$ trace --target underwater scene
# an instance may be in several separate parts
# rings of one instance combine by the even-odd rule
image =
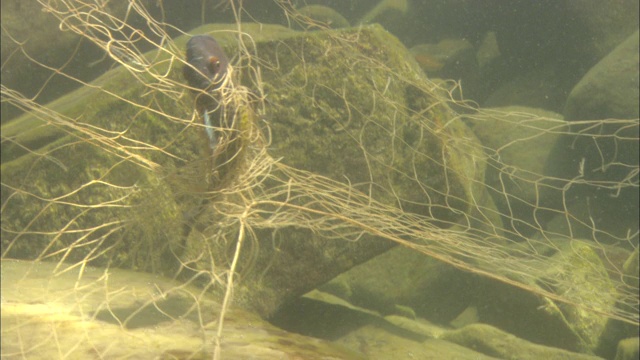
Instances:
[[[121,0],[2,0],[1,5],[1,359],[376,359],[564,359],[638,359],[640,350],[639,240],[640,230],[640,137],[639,2],[635,0]]]

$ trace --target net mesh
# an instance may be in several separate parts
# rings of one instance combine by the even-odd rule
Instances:
[[[23,54],[34,65],[83,85],[74,97],[82,106],[56,101],[46,106],[2,84],[2,102],[29,113],[16,122],[2,124],[2,257],[54,262],[54,274],[83,269],[88,265],[109,268],[120,267],[165,274],[219,293],[222,299],[215,320],[217,339],[224,333],[224,317],[232,301],[242,302],[242,283],[274,266],[287,267],[286,261],[269,260],[279,254],[274,235],[285,229],[300,229],[317,238],[357,244],[376,238],[389,245],[398,244],[461,269],[524,289],[545,298],[636,325],[638,321],[638,227],[618,229],[606,225],[613,208],[633,208],[638,188],[638,163],[633,154],[638,145],[638,120],[595,120],[570,122],[515,110],[483,109],[459,98],[460,84],[409,76],[409,70],[388,67],[389,54],[367,46],[366,30],[336,31],[315,43],[284,39],[272,55],[260,46],[259,32],[250,23],[253,15],[237,1],[221,2],[214,8],[234,14],[235,25],[211,32],[217,38],[229,36],[236,51],[219,106],[229,109],[233,123],[220,128],[221,144],[210,154],[199,115],[193,108],[194,89],[188,86],[178,71],[185,66],[184,40],[173,40],[183,32],[148,12],[151,7],[163,15],[162,2],[127,1],[126,6],[97,1],[39,1],[43,10],[57,19],[61,31],[75,33],[99,47],[120,66],[106,78],[88,82],[33,57],[16,38],[14,52]],[[580,153],[552,169],[517,167],[512,155],[550,137],[561,151]],[[304,104],[346,145],[336,150],[323,129],[281,121],[295,111],[294,104]],[[588,301],[573,289],[574,275],[586,267],[595,268],[587,282],[615,290]],[[479,143],[469,128],[480,134],[491,119],[499,119],[501,128],[521,131],[505,143]],[[275,1],[281,17],[302,28],[324,28],[328,25],[299,13],[289,1]],[[322,59],[335,60],[330,53],[353,53],[340,68],[353,69],[352,74],[335,74]],[[353,77],[368,76],[372,84],[364,90],[344,85]],[[282,143],[308,142],[304,151],[289,151]],[[636,254],[626,264],[618,249]],[[314,142],[302,137],[315,134],[320,140]],[[571,250],[550,258],[565,246]],[[556,228],[546,225],[555,218]]]

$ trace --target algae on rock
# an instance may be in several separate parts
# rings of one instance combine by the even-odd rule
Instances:
[[[235,163],[217,189],[212,183],[203,130],[193,115],[193,100],[182,85],[180,62],[164,49],[146,54],[154,63],[145,76],[118,67],[85,87],[47,106],[60,114],[29,114],[6,125],[17,139],[9,161],[2,164],[3,202],[12,210],[3,212],[3,243],[6,257],[51,258],[171,273],[185,265],[223,272],[228,269],[243,212],[258,203],[261,195],[272,201],[292,202],[315,197],[313,186],[305,188],[296,200],[278,195],[293,177],[319,180],[319,175],[331,179],[311,185],[328,187],[324,194],[331,201],[331,191],[352,191],[387,206],[424,217],[439,226],[448,227],[464,217],[478,196],[484,173],[482,152],[471,132],[448,106],[445,93],[426,79],[401,43],[379,26],[300,34],[275,26],[244,24],[243,28],[256,43],[252,62],[261,64],[261,82],[251,83],[255,69],[238,65],[237,77],[258,94],[266,94],[264,119],[269,123],[270,147],[260,141],[240,146],[249,152],[233,157]],[[353,266],[389,249],[394,243],[356,228],[329,238],[307,223],[275,222],[283,208],[270,204],[252,219],[251,238],[240,259],[243,281],[235,288],[236,300],[267,315],[288,299],[301,295]],[[230,55],[239,49],[228,29],[234,26],[212,25],[195,29],[192,33],[213,33]],[[257,129],[252,109],[238,110],[247,127]],[[269,174],[251,174],[262,162],[270,162]],[[235,177],[254,183],[251,189],[236,188]],[[47,116],[67,116],[54,127]],[[187,37],[176,38],[174,47],[183,49]],[[37,244],[26,238],[41,238]],[[34,128],[41,132],[29,137]]]

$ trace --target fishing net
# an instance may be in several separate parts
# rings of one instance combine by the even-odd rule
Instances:
[[[638,213],[638,120],[603,119],[567,122],[554,116],[534,115],[520,109],[483,109],[460,97],[460,83],[426,78],[396,39],[366,19],[358,27],[330,30],[333,21],[298,11],[288,0],[270,3],[273,19],[297,29],[327,30],[311,34],[253,22],[260,13],[239,1],[197,4],[205,10],[228,14],[232,24],[204,26],[189,33],[213,35],[229,54],[231,64],[217,103],[226,116],[215,130],[219,143],[212,149],[194,99],[208,92],[188,85],[182,75],[185,62],[185,31],[166,22],[163,2],[40,1],[42,13],[59,24],[60,36],[75,34],[98,47],[108,57],[96,60],[95,67],[115,62],[108,74],[90,81],[66,65],[84,61],[74,46],[66,64],[50,64],[29,47],[29,42],[3,25],[3,32],[12,41],[11,55],[50,73],[31,95],[2,84],[3,112],[26,113],[2,125],[2,264],[19,258],[53,265],[42,276],[56,296],[101,296],[102,309],[116,309],[118,291],[105,288],[110,274],[126,268],[176,279],[136,306],[142,311],[151,308],[167,314],[161,300],[192,285],[201,290],[181,316],[195,313],[204,340],[199,344],[206,354],[224,355],[225,320],[234,304],[268,317],[282,304],[301,295],[346,270],[398,245],[468,272],[522,289],[543,298],[549,313],[586,312],[638,326],[638,222],[617,221]],[[28,328],[28,321],[3,324],[3,354],[24,355],[37,353],[38,342],[10,343],[7,336]],[[44,105],[41,96],[55,79],[82,86],[67,96]],[[76,286],[63,294],[54,292],[53,278],[72,273]],[[514,158],[548,146],[550,160]],[[220,301],[204,312],[203,293],[214,293]],[[503,132],[508,140],[479,141],[494,132]],[[118,317],[122,327],[133,322],[134,315]]]

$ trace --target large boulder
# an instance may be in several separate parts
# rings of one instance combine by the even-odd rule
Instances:
[[[485,147],[489,161],[486,173],[487,188],[501,213],[505,218],[503,222],[515,226],[520,233],[530,234],[536,230],[531,224],[539,224],[547,221],[562,208],[562,198],[561,189],[554,185],[547,170],[547,164],[555,161],[552,151],[556,144],[568,130],[568,125],[559,114],[540,109],[517,106],[496,108],[486,108],[476,113],[465,116],[466,121]],[[513,223],[509,218],[514,212],[521,219],[526,221]]]
[[[447,105],[440,90],[427,80],[404,46],[379,25],[358,28],[310,33],[291,33],[276,40],[256,43],[256,51],[263,66],[261,70],[262,89],[267,97],[264,118],[269,122],[271,139],[268,153],[288,166],[330,178],[381,203],[428,219],[438,226],[448,227],[472,211],[473,197],[479,202],[484,171],[484,156],[473,134]],[[268,245],[259,244],[259,250],[252,262],[253,269],[268,269],[264,276],[244,276],[247,292],[237,291],[237,300],[247,301],[261,313],[269,314],[284,300],[295,298],[355,265],[390,248],[394,244],[361,231],[341,233],[319,233],[305,221],[278,229],[255,230],[258,238],[272,239]],[[218,231],[217,227],[208,227],[188,240],[190,257],[200,255],[210,246],[202,241]],[[203,269],[210,268],[210,263],[206,259],[196,266]],[[370,212],[366,207],[350,210]],[[208,32],[209,27],[194,32]]]
[[[118,67],[87,86],[3,126],[3,136],[13,139],[3,143],[2,173],[3,257],[46,258],[174,274],[186,267],[224,273],[229,268],[242,212],[231,216],[229,211],[247,205],[232,191],[234,182],[252,163],[280,158],[282,164],[333,179],[333,185],[371,197],[376,202],[430,219],[438,226],[451,226],[470,210],[482,184],[484,157],[470,130],[449,109],[437,87],[428,81],[400,42],[378,26],[313,33],[297,33],[277,26],[243,24],[243,29],[254,39],[261,69],[262,89],[247,81],[256,94],[267,93],[264,118],[270,123],[271,144],[261,160],[250,157],[266,145],[242,138],[245,155],[233,157],[223,181],[213,184],[204,130],[194,122],[193,99],[179,85],[176,92],[164,92],[167,83],[182,84],[181,64],[164,51],[147,53],[153,64],[147,71],[160,75],[154,78]],[[236,300],[267,315],[287,300],[300,295],[349,268],[390,248],[394,243],[368,235],[362,229],[328,237],[304,222],[272,223],[255,218],[239,267],[244,281],[235,288]],[[234,26],[211,25],[192,32],[213,34],[230,55],[237,51],[237,40],[229,30]],[[274,199],[287,202],[287,198],[275,196],[288,184],[290,174],[281,165],[259,188],[266,193],[275,191]],[[250,110],[241,115],[243,126],[256,127],[257,119]],[[281,209],[272,206],[262,210],[276,219]],[[175,39],[176,48],[184,48],[187,37]],[[302,187],[302,196],[313,197],[315,193]],[[246,80],[256,73],[240,70]],[[369,211],[369,202],[357,211]],[[25,101],[16,94],[11,101]]]
[[[248,359],[277,359],[301,357],[305,359],[363,359],[356,353],[325,341],[283,331],[269,324],[254,314],[235,308],[227,309],[221,339],[217,334],[221,305],[198,287],[154,275],[124,270],[88,267],[68,267],[57,263],[2,260],[2,356],[29,358],[69,358],[73,359],[100,358],[172,359],[201,358],[213,358],[217,343],[223,358]]]
[[[638,132],[640,72],[638,67],[640,34],[636,31],[591,69],[571,91],[564,110],[564,118],[571,123],[571,132],[563,137],[553,150],[554,156],[558,161],[553,172],[555,176],[571,181],[564,196],[576,205],[574,209],[583,209],[583,214],[576,212],[577,221],[589,226],[593,222],[598,231],[589,236],[596,239],[619,243],[624,246],[638,243],[638,207],[634,205],[640,200],[637,166],[640,160],[640,150],[638,146]],[[584,225],[577,225],[575,230],[584,232]],[[570,227],[573,220],[566,220]]]
[[[593,67],[589,71],[571,91],[564,110],[565,120],[589,120],[613,118],[618,119],[635,119],[639,117],[639,99],[640,77],[638,68],[640,53],[639,44],[640,40],[638,31],[636,31]]]

